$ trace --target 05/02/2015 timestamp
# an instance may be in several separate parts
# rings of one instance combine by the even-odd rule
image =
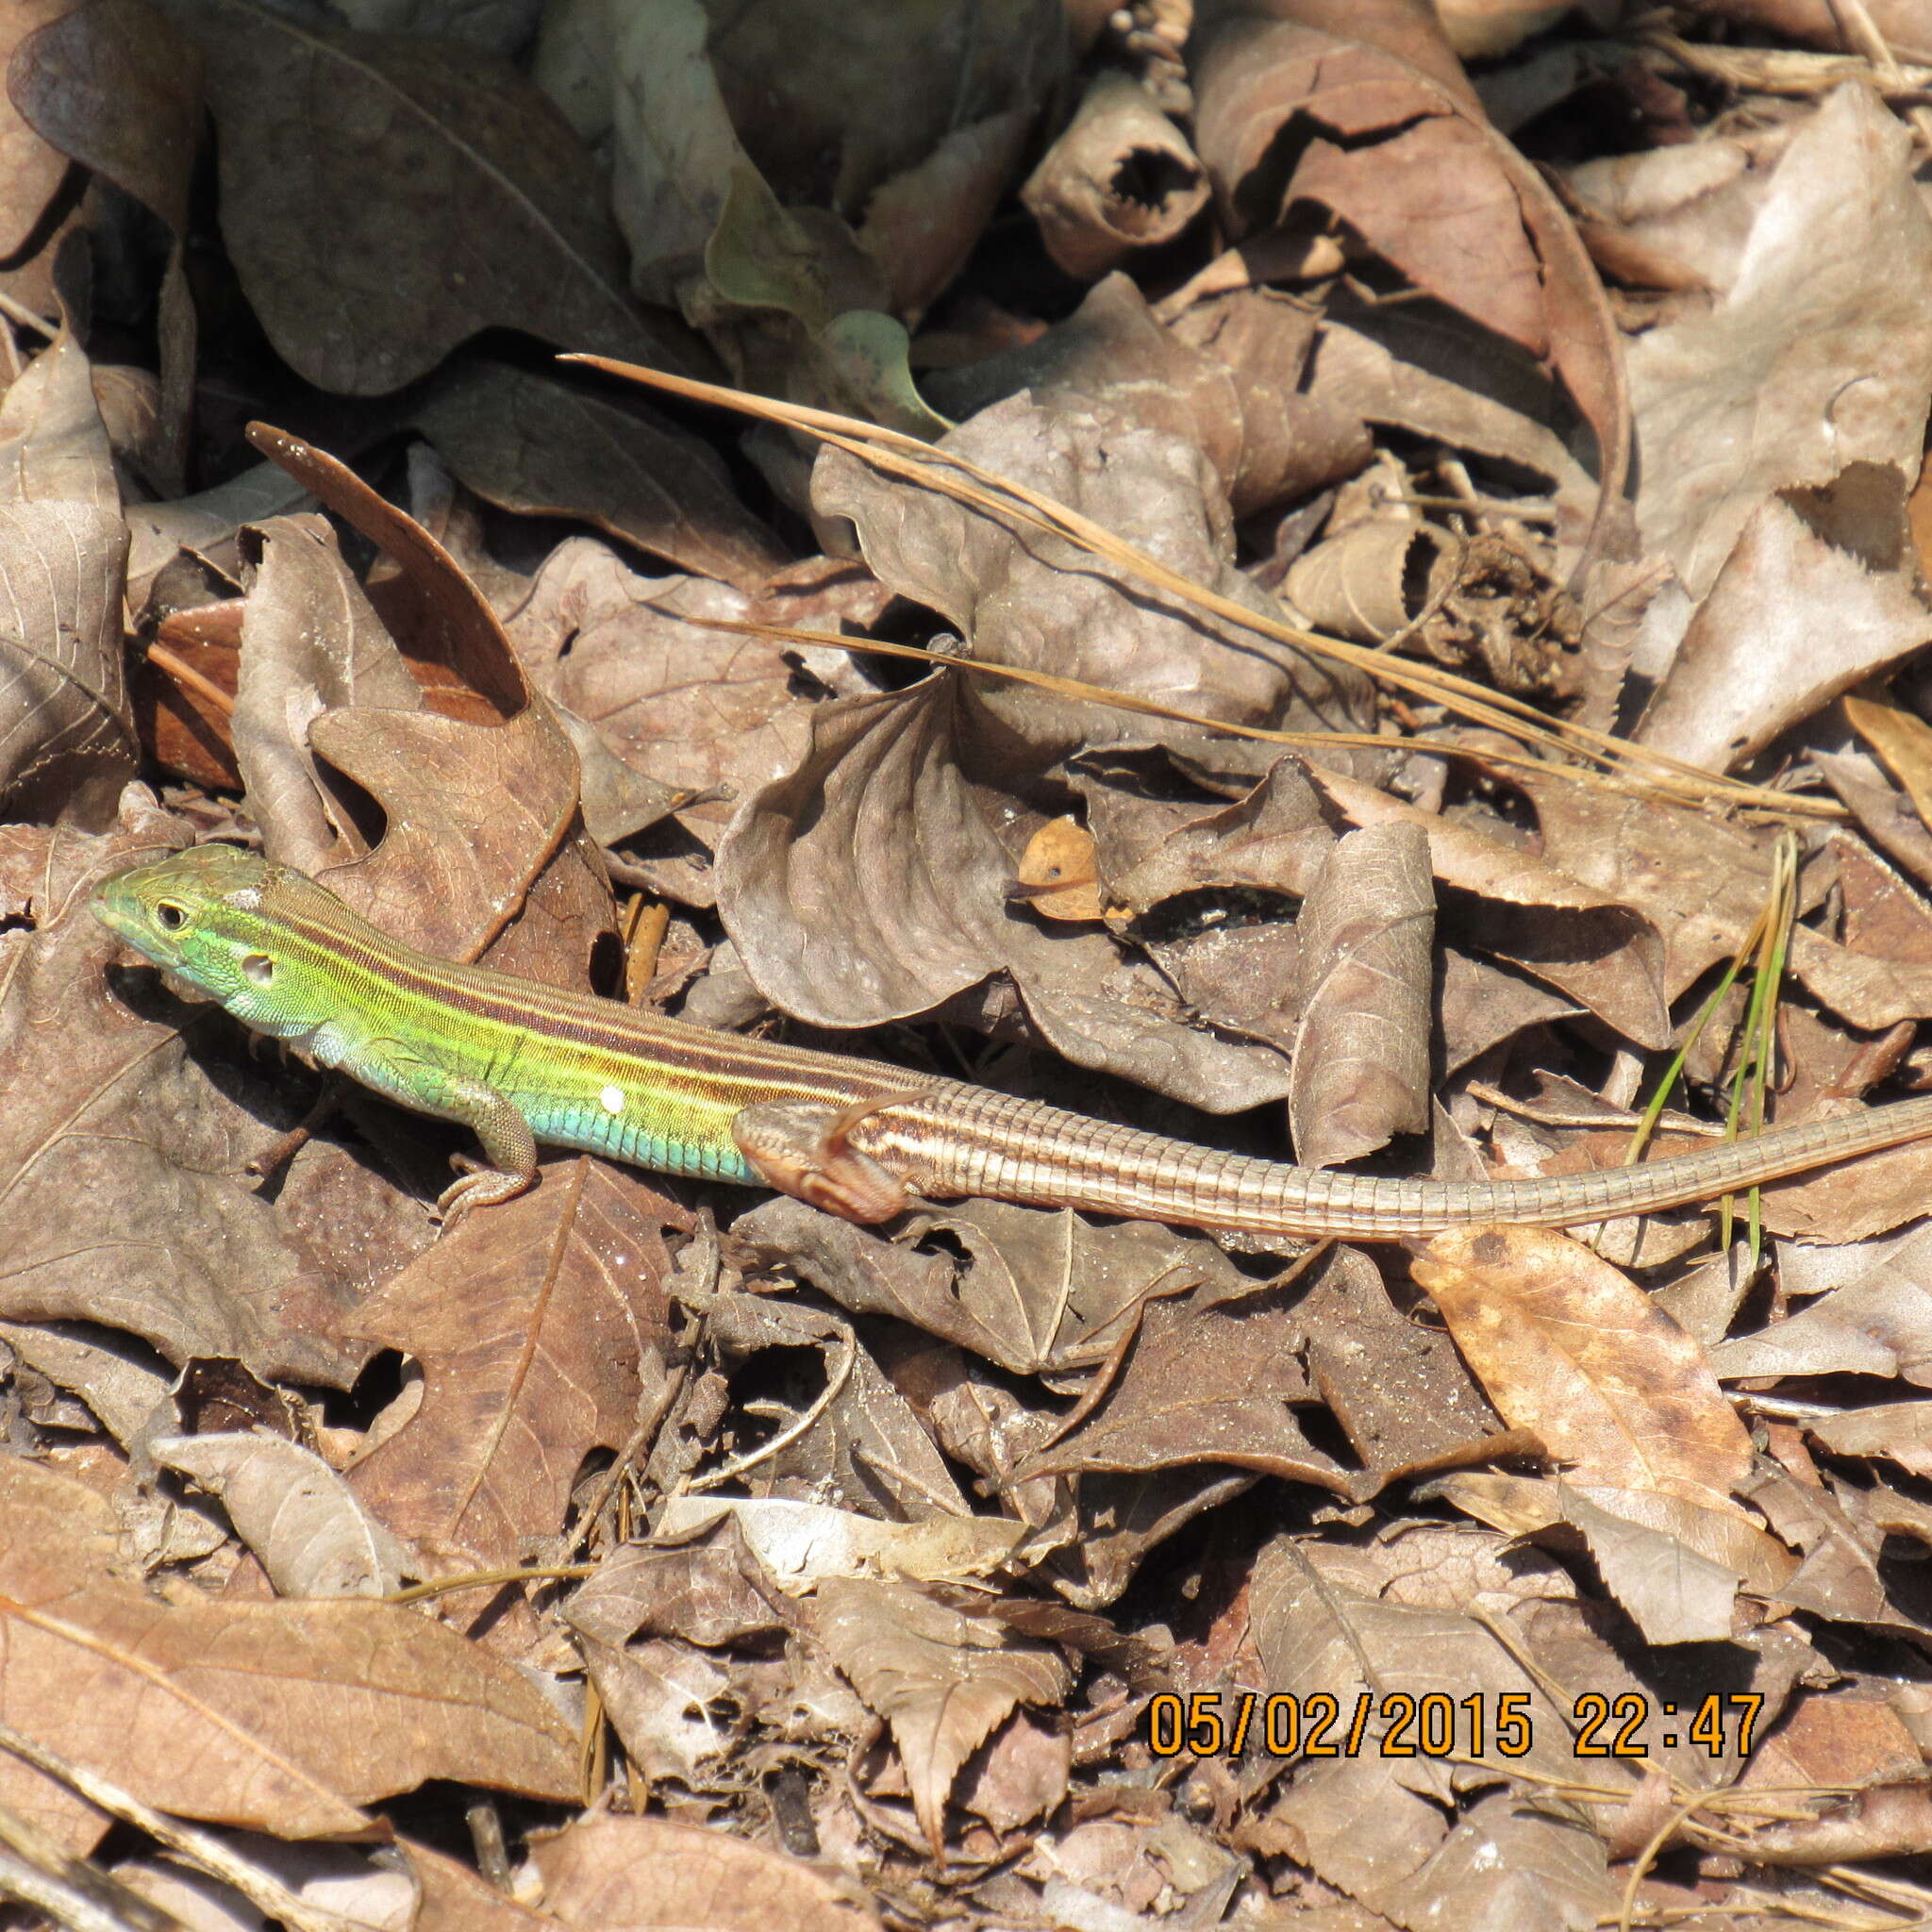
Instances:
[[[1349,1757],[1522,1758],[1535,1747],[1538,1715],[1527,1692],[1476,1692],[1457,1699],[1448,1692],[1359,1692],[1350,1704],[1325,1691],[1300,1696],[1245,1691],[1156,1694],[1146,1711],[1146,1744],[1156,1758],[1237,1757],[1251,1751],[1274,1757]],[[1646,1694],[1585,1692],[1575,1698],[1568,1729],[1571,1754],[1577,1758],[1648,1758],[1651,1749],[1643,1735],[1655,1719],[1671,1724],[1657,1739],[1666,1750],[1685,1741],[1715,1757],[1749,1755],[1763,1697],[1760,1693],[1711,1693],[1685,1703],[1657,1702]]]

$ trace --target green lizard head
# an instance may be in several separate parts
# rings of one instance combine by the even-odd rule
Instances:
[[[274,1031],[287,988],[277,989],[278,964],[275,923],[264,904],[265,891],[286,874],[255,855],[230,845],[208,844],[111,875],[96,886],[91,903],[94,915],[116,935],[159,967],[170,989],[184,997],[215,1000],[251,1024]]]

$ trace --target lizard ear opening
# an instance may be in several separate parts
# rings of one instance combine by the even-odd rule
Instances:
[[[243,974],[251,983],[259,988],[267,988],[272,984],[275,974],[274,961],[264,955],[251,954],[244,957],[240,965]]]

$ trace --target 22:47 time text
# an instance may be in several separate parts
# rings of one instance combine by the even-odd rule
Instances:
[[[1147,1744],[1156,1757],[1241,1756],[1251,1749],[1275,1757],[1356,1757],[1519,1759],[1534,1747],[1537,1713],[1528,1692],[1474,1692],[1457,1699],[1448,1691],[1358,1693],[1350,1706],[1326,1691],[1299,1696],[1247,1691],[1155,1695],[1147,1708]],[[1648,1758],[1651,1747],[1642,1735],[1654,1721],[1683,1724],[1660,1732],[1662,1747],[1675,1749],[1681,1739],[1715,1757],[1748,1755],[1763,1698],[1760,1693],[1708,1693],[1688,1704],[1657,1703],[1646,1694],[1585,1692],[1574,1701],[1569,1742],[1574,1757]]]

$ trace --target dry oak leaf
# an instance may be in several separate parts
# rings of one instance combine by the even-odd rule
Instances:
[[[571,1726],[523,1675],[424,1617],[384,1603],[352,1600],[270,1603],[163,1599],[121,1574],[113,1562],[121,1523],[109,1503],[90,1486],[18,1456],[0,1458],[0,1713],[9,1724],[167,1811],[284,1837],[363,1837],[381,1830],[358,1807],[437,1776],[561,1801],[577,1793],[576,1744]],[[15,1808],[73,1822],[68,1799],[13,1757],[0,1757],[0,1797]]]
[[[886,1719],[901,1756],[918,1821],[936,1857],[943,1843],[945,1803],[962,1764],[1020,1704],[1054,1706],[1064,1698],[1072,1677],[1058,1652],[1020,1644],[997,1619],[956,1611],[905,1585],[846,1578],[825,1580],[816,1592],[812,1628],[820,1642],[871,1708]]]
[[[427,1388],[418,1414],[358,1464],[351,1480],[358,1500],[398,1534],[475,1563],[515,1561],[526,1539],[557,1534],[585,1455],[624,1445],[641,1408],[658,1396],[668,1353],[665,1230],[689,1228],[687,1214],[641,1180],[583,1156],[551,1164],[537,1190],[465,1221],[364,1302],[353,1317],[356,1333],[411,1353],[422,1365]]]
[[[1719,1386],[1702,1348],[1629,1279],[1577,1241],[1545,1229],[1489,1226],[1447,1231],[1424,1243],[1412,1273],[1437,1305],[1465,1358],[1506,1421],[1537,1433],[1553,1457],[1573,1466],[1585,1484],[1663,1492],[1708,1509],[1736,1511],[1729,1493],[1753,1467],[1750,1438]]]

